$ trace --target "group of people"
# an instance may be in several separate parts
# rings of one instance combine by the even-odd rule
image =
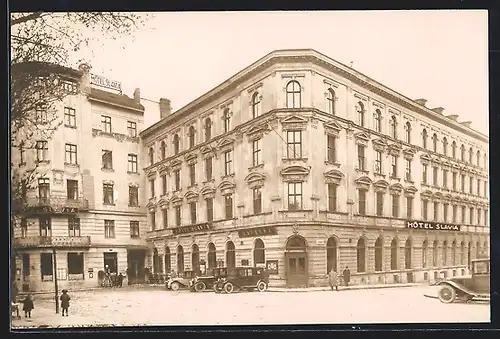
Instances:
[[[338,291],[339,282],[339,278],[337,273],[333,267],[332,267],[328,275],[329,283],[330,286],[332,291],[334,290]],[[344,285],[348,287],[350,280],[350,271],[348,267],[349,266],[346,266],[342,273]]]
[[[28,294],[23,300],[21,303],[23,304],[23,310],[25,314],[25,318],[31,318],[31,313],[34,308],[34,303],[31,294]],[[68,316],[69,302],[71,299],[68,293],[68,290],[64,289],[63,288],[60,298],[61,304],[60,304],[62,311],[62,316]]]

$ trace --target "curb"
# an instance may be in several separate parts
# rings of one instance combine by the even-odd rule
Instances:
[[[346,288],[339,288],[339,291],[360,290],[378,289],[391,288],[415,287],[420,286],[426,286],[428,285],[416,284],[402,284],[396,285],[396,284],[392,285],[366,286],[354,286]],[[298,289],[276,288],[268,288],[267,291],[270,292],[305,292],[324,291],[328,291],[332,290],[328,287],[323,287],[315,289],[308,288]]]

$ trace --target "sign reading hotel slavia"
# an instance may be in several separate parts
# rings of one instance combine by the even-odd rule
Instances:
[[[461,229],[460,225],[441,223],[435,222],[413,221],[407,221],[406,224],[406,228],[415,229],[433,230],[440,231],[460,231]]]
[[[119,91],[121,92],[121,83],[117,81],[111,80],[102,76],[94,74],[91,74],[91,78],[90,80],[91,84],[109,89]]]
[[[183,234],[187,233],[203,231],[207,231],[210,229],[209,224],[205,223],[203,224],[191,225],[187,226],[177,227],[172,229],[174,235]]]
[[[241,238],[257,236],[277,235],[277,230],[276,228],[271,226],[266,226],[268,227],[261,227],[243,230],[238,231],[238,236]]]

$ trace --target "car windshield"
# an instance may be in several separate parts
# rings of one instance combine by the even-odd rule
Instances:
[[[483,262],[476,262],[474,268],[474,273],[477,274],[485,274],[489,273],[489,262],[485,262],[487,261]]]

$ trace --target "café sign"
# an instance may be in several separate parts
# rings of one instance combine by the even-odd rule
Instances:
[[[259,236],[276,235],[278,230],[274,227],[268,226],[266,227],[261,227],[242,230],[238,231],[238,236],[241,238]]]
[[[461,229],[460,225],[451,224],[435,222],[413,221],[407,221],[406,224],[406,228],[415,229],[433,230],[438,231],[460,231]]]
[[[121,92],[121,83],[117,81],[111,80],[105,77],[99,75],[93,74],[91,74],[91,78],[90,81],[92,85],[94,85],[105,88],[118,91]]]
[[[209,224],[207,223],[203,223],[205,224],[199,224],[186,226],[178,227],[172,229],[174,235],[189,233],[195,232],[206,231],[210,230]]]

